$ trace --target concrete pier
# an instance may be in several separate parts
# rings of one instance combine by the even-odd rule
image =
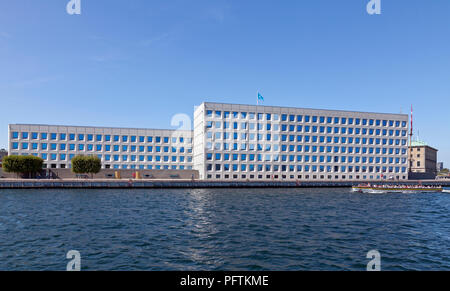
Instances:
[[[119,189],[127,189],[134,188],[138,189],[155,188],[322,188],[351,187],[362,183],[357,181],[353,182],[349,181],[300,181],[296,182],[286,181],[254,181],[250,182],[240,181],[233,182],[221,181],[203,181],[181,180],[128,180],[124,179],[120,180],[94,179],[52,180],[36,180],[14,179],[0,179],[0,189]],[[443,181],[430,180],[419,182],[423,185],[430,186],[432,185],[437,186],[450,187],[450,181]],[[419,181],[397,182],[392,182],[368,181],[368,183],[378,184],[405,185],[417,185]]]

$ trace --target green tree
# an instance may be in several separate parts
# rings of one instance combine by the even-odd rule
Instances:
[[[101,161],[98,157],[94,156],[88,156],[78,155],[71,160],[72,166],[72,172],[76,173],[77,174],[91,174],[91,178],[92,178],[94,174],[100,172],[101,168]]]
[[[22,156],[13,155],[9,156],[3,158],[3,169],[7,172],[12,173],[16,173],[18,177],[20,174],[26,175],[30,178],[34,176],[34,175],[42,170],[43,162],[41,158],[33,156]]]
[[[448,175],[449,171],[449,169],[445,168],[441,170],[438,174],[439,175]]]

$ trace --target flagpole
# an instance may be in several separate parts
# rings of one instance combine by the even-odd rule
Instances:
[[[410,126],[409,143],[408,155],[409,163],[409,172],[408,174],[412,172],[412,167],[413,159],[411,154],[412,152],[412,145],[413,127],[413,105],[411,104]]]

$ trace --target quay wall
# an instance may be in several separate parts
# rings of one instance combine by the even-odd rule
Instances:
[[[139,173],[140,178],[145,179],[165,180],[168,179],[175,180],[180,179],[184,180],[199,179],[199,172],[195,170],[156,170],[124,169],[103,169],[98,173],[93,175],[93,179],[115,179],[117,173],[119,173],[121,179],[132,179],[136,178],[136,173]],[[38,174],[39,177],[44,178],[50,176],[54,179],[64,179],[91,178],[90,175],[78,175],[72,172],[71,169],[47,169]],[[0,182],[2,178],[13,179],[17,177],[17,175],[13,173],[5,173],[0,167]]]
[[[0,189],[51,189],[56,188],[65,189],[69,188],[104,189],[111,189],[122,188],[127,189],[134,188],[138,189],[155,188],[324,188],[351,187],[359,184],[359,182],[343,181],[332,181],[328,182],[324,181],[306,182],[277,182],[273,181],[243,182],[209,181],[175,180],[129,180],[123,179],[119,180],[95,179],[86,179],[46,180],[4,179],[0,179]],[[442,181],[430,180],[428,181],[421,181],[421,184],[426,186],[437,185],[445,187],[450,187],[450,181]],[[398,185],[398,182],[387,182],[373,181],[372,184],[383,184]],[[410,181],[400,183],[403,185],[415,185],[419,181]]]

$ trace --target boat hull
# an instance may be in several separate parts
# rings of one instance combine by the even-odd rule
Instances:
[[[441,188],[394,188],[372,187],[352,187],[352,192],[365,193],[375,194],[392,193],[401,193],[405,194],[420,193],[439,193],[443,191],[443,189]]]

